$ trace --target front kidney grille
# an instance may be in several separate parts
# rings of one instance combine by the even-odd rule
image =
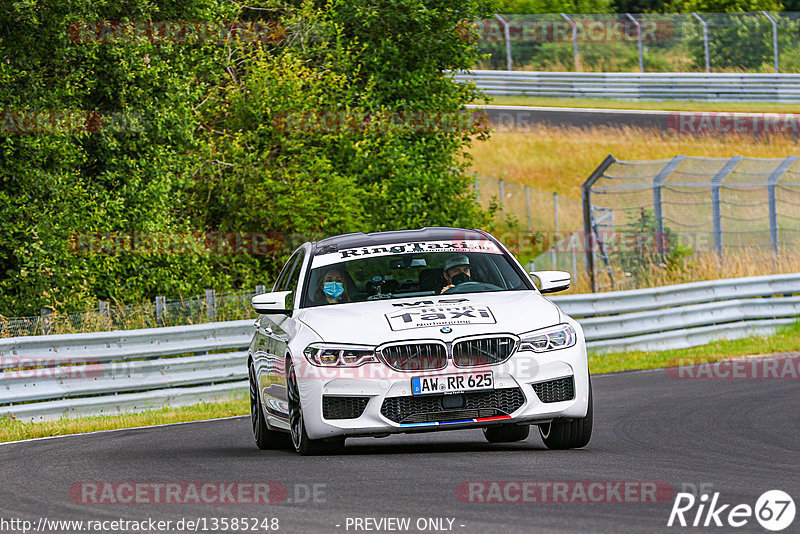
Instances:
[[[453,359],[456,366],[463,367],[471,367],[475,366],[496,364],[504,361],[509,358],[514,351],[517,343],[515,339],[510,337],[497,337],[495,338],[486,338],[472,339],[456,342],[453,347]]]
[[[534,384],[532,386],[537,395],[543,403],[551,403],[575,399],[574,381],[572,376],[568,377]]]
[[[520,388],[506,388],[488,391],[469,392],[458,395],[464,396],[463,405],[457,409],[447,409],[442,406],[442,399],[447,395],[389,397],[385,399],[381,408],[381,415],[394,422],[401,423],[436,422],[504,415],[509,415],[521,407],[526,400]]]
[[[363,414],[370,397],[360,396],[323,396],[323,418],[328,420],[341,419],[354,419],[359,417]]]
[[[383,346],[379,349],[379,353],[384,362],[395,370],[402,371],[411,371],[436,370],[445,368],[447,364],[447,351],[445,345],[437,343],[413,343],[411,344],[400,344]]]

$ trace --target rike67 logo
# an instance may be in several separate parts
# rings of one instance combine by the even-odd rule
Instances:
[[[697,498],[691,493],[677,493],[668,521],[666,526],[695,527],[729,527],[738,528],[746,525],[755,517],[756,521],[764,528],[771,531],[782,531],[794,522],[796,511],[795,504],[791,496],[780,490],[771,490],[762,494],[752,507],[748,504],[740,504],[734,505],[720,502],[720,493],[716,492],[710,497],[706,492]]]

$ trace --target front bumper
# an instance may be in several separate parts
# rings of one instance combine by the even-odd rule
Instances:
[[[445,370],[434,372],[394,372],[382,363],[367,364],[358,368],[327,370],[313,366],[303,358],[298,363],[298,380],[305,424],[309,438],[318,439],[339,436],[364,436],[488,426],[505,423],[536,424],[564,418],[581,418],[586,416],[588,404],[589,378],[585,344],[581,336],[573,347],[542,353],[518,351],[502,364],[469,369],[455,367],[451,361]],[[494,395],[488,393],[453,408],[442,408],[442,395],[428,397],[426,402],[418,403],[411,391],[411,377],[433,374],[466,373],[475,370],[492,370],[494,379]],[[553,400],[552,388],[541,388],[541,384],[557,385],[568,383],[554,380],[572,378],[574,397],[568,400]],[[340,404],[361,413],[357,417],[341,419],[327,402],[327,409],[323,409],[323,397],[343,398]],[[427,412],[436,407],[432,416],[406,417],[408,405],[425,405]],[[395,409],[399,404],[407,410],[403,413]],[[387,398],[392,407],[386,410]],[[535,390],[535,385],[540,391],[541,397]],[[514,391],[521,393],[521,400]]]

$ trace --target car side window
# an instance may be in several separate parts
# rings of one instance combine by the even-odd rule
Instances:
[[[286,284],[287,279],[292,271],[292,269],[297,260],[300,251],[298,250],[288,259],[281,271],[275,283],[273,288],[273,292],[282,291]]]
[[[304,249],[300,249],[295,254],[297,257],[291,268],[290,273],[286,276],[285,284],[281,291],[291,291],[295,297],[296,296],[305,253]]]

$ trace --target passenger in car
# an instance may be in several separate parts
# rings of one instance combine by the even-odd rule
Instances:
[[[346,275],[337,268],[327,270],[321,278],[319,287],[314,299],[318,303],[332,304],[352,302],[347,288],[348,284],[346,279]]]

